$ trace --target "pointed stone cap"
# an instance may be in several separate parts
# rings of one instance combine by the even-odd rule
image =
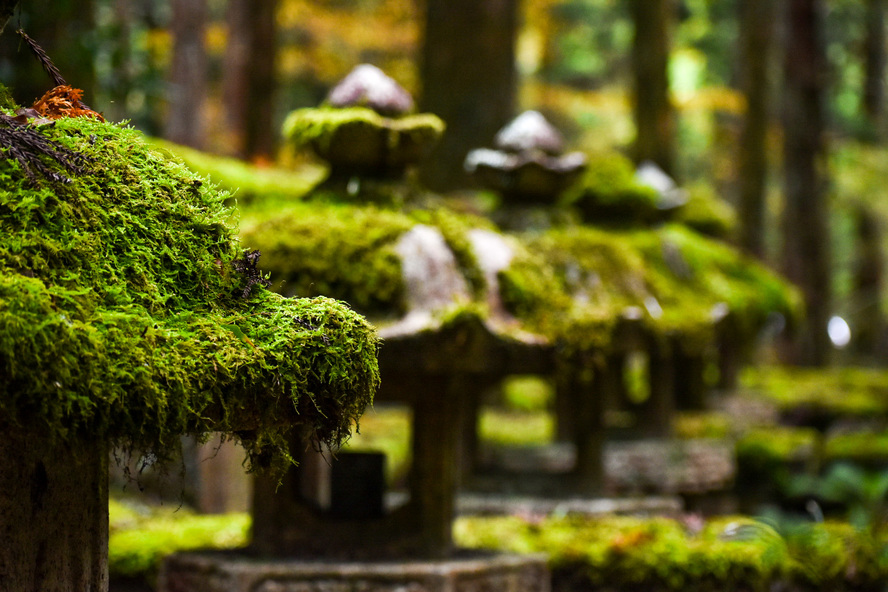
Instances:
[[[497,148],[505,151],[518,153],[538,150],[553,155],[561,154],[564,149],[564,140],[560,132],[540,113],[534,110],[524,112],[514,119],[497,133],[494,141]]]
[[[500,192],[512,203],[551,205],[557,200],[559,195],[579,178],[586,166],[587,158],[584,153],[574,152],[563,154],[564,142],[562,135],[540,112],[531,110],[524,112],[499,131],[494,140],[497,149],[478,148],[469,152],[464,162],[464,169],[482,185]]]
[[[370,64],[362,64],[357,66],[331,90],[326,101],[332,106],[342,108],[360,106],[367,107],[382,115],[389,116],[402,115],[411,112],[414,108],[414,102],[411,96],[403,87],[377,67]]]

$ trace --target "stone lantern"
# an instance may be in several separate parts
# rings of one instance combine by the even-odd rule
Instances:
[[[560,195],[579,178],[586,166],[586,156],[581,152],[564,153],[564,141],[560,132],[537,111],[526,111],[517,117],[498,132],[494,140],[495,149],[481,148],[473,150],[467,155],[464,166],[469,174],[482,186],[499,192],[503,197],[505,206],[554,206]]]
[[[443,132],[445,124],[433,114],[415,114],[413,99],[405,89],[375,66],[368,64],[358,66],[331,90],[323,105],[317,108],[298,109],[289,114],[284,123],[284,136],[298,148],[307,148],[329,164],[330,172],[327,186],[339,189],[347,188],[352,195],[359,193],[359,184],[363,181],[401,179],[408,167],[416,164],[428,154]]]
[[[233,234],[223,196],[177,162],[150,148],[137,131],[91,119],[62,118],[50,126],[22,128],[21,133],[40,134],[42,143],[81,166],[67,181],[48,159],[34,165],[46,178],[32,178],[7,155],[0,159],[0,226],[0,509],[0,588],[7,592],[79,590],[105,591],[108,587],[108,462],[111,445],[151,452],[163,459],[182,434],[202,435],[218,430],[244,443],[254,469],[283,464],[283,444],[292,426],[303,425],[323,441],[336,442],[346,435],[378,387],[377,335],[368,322],[341,303],[327,299],[285,299],[265,289],[266,280],[256,266],[259,253],[242,251]]]

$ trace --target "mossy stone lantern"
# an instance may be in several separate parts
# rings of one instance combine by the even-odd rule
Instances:
[[[563,192],[578,180],[586,166],[586,155],[581,152],[564,153],[564,141],[560,132],[539,112],[531,110],[521,114],[499,131],[494,139],[495,149],[479,148],[471,151],[466,157],[465,168],[480,185],[498,192],[503,196],[505,206],[553,206]]]
[[[377,332],[351,308],[327,298],[286,299],[265,289],[265,279],[256,268],[256,254],[241,249],[224,202],[227,195],[210,186],[168,155],[149,148],[135,130],[90,119],[66,119],[36,128],[19,128],[41,136],[61,153],[79,155],[80,173],[64,171],[32,179],[20,160],[0,159],[0,465],[0,586],[5,592],[107,590],[108,464],[110,446],[149,451],[164,459],[178,444],[180,435],[223,432],[244,443],[254,469],[286,465],[283,443],[294,424],[314,432],[321,441],[339,442],[371,400],[378,385]],[[44,154],[31,170],[53,171],[60,165]]]
[[[497,287],[489,283],[509,261],[507,239],[484,221],[441,210],[413,210],[409,213],[377,206],[330,202],[328,193],[323,200],[292,203],[282,210],[244,218],[242,239],[260,249],[281,292],[296,295],[337,294],[375,322],[384,341],[380,354],[381,387],[376,400],[407,405],[412,411],[412,456],[406,500],[364,510],[337,504],[337,473],[356,453],[335,452],[322,459],[309,440],[293,441],[292,453],[301,463],[280,483],[261,477],[254,480],[252,540],[249,551],[235,555],[179,554],[165,561],[161,591],[242,591],[258,589],[314,589],[332,580],[354,589],[370,581],[377,590],[462,591],[494,587],[505,592],[546,592],[549,576],[542,557],[457,553],[451,535],[460,473],[462,439],[468,425],[475,426],[471,405],[485,387],[515,372],[550,372],[553,364],[552,348],[544,339],[521,330],[520,323],[502,308]],[[365,478],[350,483],[356,488],[383,481],[367,472]],[[378,502],[382,496],[370,490],[366,496]]]
[[[444,123],[433,114],[415,114],[413,99],[405,89],[375,66],[368,64],[358,66],[331,90],[323,105],[317,108],[307,108],[294,111],[287,116],[283,126],[284,136],[298,148],[308,148],[330,165],[329,186],[344,188],[351,182],[352,193],[357,193],[355,186],[362,180],[400,179],[407,168],[417,163],[426,156],[443,133]]]
[[[703,409],[708,388],[704,380],[706,365],[720,363],[727,329],[734,349],[745,353],[773,313],[792,319],[798,310],[798,295],[789,284],[757,262],[747,258],[729,246],[678,224],[668,224],[655,228],[608,228],[581,226],[558,228],[526,237],[529,250],[549,263],[555,272],[549,282],[535,281],[521,266],[502,279],[508,284],[533,285],[540,295],[523,304],[566,343],[582,343],[582,332],[598,336],[599,343],[588,343],[578,350],[590,352],[595,394],[610,411],[630,412],[634,423],[627,431],[635,437],[663,437],[669,435],[675,409]],[[564,391],[565,399],[558,403],[559,429],[569,434],[585,429],[573,411],[579,404],[575,391]],[[573,317],[562,320],[547,311],[552,307],[545,301],[561,290],[577,303]],[[588,330],[598,322],[598,331]]]

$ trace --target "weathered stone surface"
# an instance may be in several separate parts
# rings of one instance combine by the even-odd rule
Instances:
[[[607,444],[605,454],[606,490],[614,492],[638,492],[655,491],[663,493],[700,493],[710,491],[721,491],[729,488],[737,472],[732,446],[725,442],[713,440],[642,440],[633,442],[616,442]]]
[[[539,555],[530,556],[473,554],[467,557],[437,561],[377,562],[350,562],[282,560],[263,560],[221,553],[186,553],[169,557],[161,569],[158,592],[444,592],[550,592],[550,580],[545,558]]]
[[[332,106],[337,107],[366,106],[384,115],[400,115],[413,111],[414,105],[412,97],[403,87],[377,67],[370,64],[359,64],[349,74],[332,89],[327,99]]]

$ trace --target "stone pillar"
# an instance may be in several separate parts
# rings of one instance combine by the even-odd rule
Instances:
[[[108,444],[94,439],[52,440],[42,432],[6,427],[0,430],[0,539],[0,589],[6,592],[68,592],[72,590],[102,592],[108,590]]]
[[[413,453],[410,490],[417,521],[422,531],[421,542],[423,555],[429,557],[447,557],[452,550],[452,528],[457,480],[460,438],[459,429],[463,425],[462,418],[467,385],[463,376],[448,376],[438,375],[427,378],[425,392],[417,392],[414,404],[413,429]]]
[[[604,388],[608,377],[603,373],[594,373],[590,362],[575,368],[560,380],[566,381],[566,385],[575,395],[576,406],[574,410],[576,428],[573,439],[576,449],[576,457],[574,473],[578,493],[587,494],[599,493],[603,487],[604,473],[603,453],[604,441],[604,424],[603,419],[604,403]]]
[[[706,398],[707,390],[704,378],[706,361],[702,354],[685,354],[677,345],[674,349],[673,362],[674,373],[675,405],[677,409],[685,411],[703,411],[706,407]]]
[[[666,437],[672,434],[672,423],[675,413],[674,374],[673,359],[664,346],[652,345],[649,350],[649,397],[640,405],[638,421],[639,430],[644,437]]]

